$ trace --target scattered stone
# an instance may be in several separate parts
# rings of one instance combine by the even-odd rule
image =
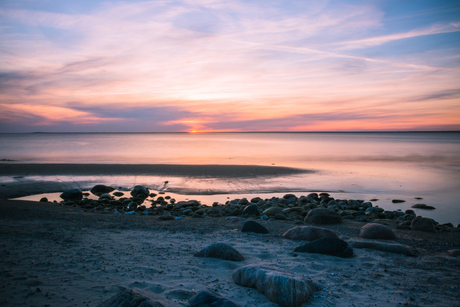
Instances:
[[[248,221],[244,223],[241,231],[244,232],[249,232],[266,234],[269,233],[268,229],[264,226],[254,221]]]
[[[315,292],[321,290],[321,287],[312,281],[304,277],[281,268],[265,265],[248,265],[236,269],[232,275],[233,281],[238,285],[257,289],[261,293],[263,294],[271,301],[278,304],[282,307],[296,307],[308,302]]]
[[[278,207],[272,207],[262,212],[262,215],[265,215],[270,217],[272,216],[274,217],[275,215],[280,213],[281,214],[283,213],[283,209]]]
[[[327,238],[322,238],[306,244],[295,248],[293,252],[303,252],[325,254],[345,258],[353,257],[353,248],[346,242],[340,239],[336,238],[329,237]]]
[[[405,200],[395,199],[394,200],[393,198],[392,203],[401,203],[405,202]]]
[[[146,290],[137,288],[132,289],[127,289],[113,296],[107,300],[96,306],[99,307],[127,307],[125,306],[134,307],[182,307],[182,305],[166,299],[156,294]]]
[[[454,257],[456,257],[460,256],[460,249],[454,249],[452,250],[448,250],[448,253]]]
[[[139,186],[135,186],[130,193],[133,197],[146,198],[149,196],[149,191],[146,187],[137,185]]]
[[[48,202],[48,199],[46,197],[42,197],[40,200],[40,202]]]
[[[324,224],[332,224],[341,223],[342,221],[342,217],[336,212],[328,209],[320,208],[316,208],[308,212],[307,216],[305,218],[305,223]]]
[[[255,204],[248,204],[250,205],[246,206],[242,213],[243,214],[252,215],[256,215],[256,216],[260,215],[260,211],[258,206]]]
[[[277,214],[273,217],[277,220],[285,220],[286,218],[286,216],[284,214],[280,213]]]
[[[193,256],[198,257],[206,257],[217,258],[225,260],[236,261],[243,261],[244,259],[243,255],[231,246],[227,244],[223,243],[215,243],[211,245],[198,252]]]
[[[393,231],[388,227],[384,225],[377,223],[371,223],[364,225],[361,229],[359,236],[364,238],[373,239],[395,240],[397,238]]]
[[[284,238],[292,240],[300,240],[313,241],[322,238],[329,237],[338,238],[338,236],[331,230],[323,228],[311,226],[299,226],[289,229],[283,236]]]
[[[114,189],[114,188],[104,185],[96,185],[89,191],[93,194],[97,196],[101,196],[103,194],[112,192]]]
[[[125,194],[122,192],[116,191],[118,192],[114,192],[113,195],[119,197],[123,196]]]
[[[75,189],[71,190],[65,191],[59,196],[63,199],[67,201],[78,201],[82,199],[83,195],[81,190],[79,189]]]
[[[413,208],[424,209],[428,210],[432,210],[436,209],[435,207],[424,204],[416,204],[411,207]]]
[[[237,304],[231,300],[225,298],[216,293],[213,293],[205,290],[198,293],[192,297],[189,301],[190,307],[239,307],[241,306]]]
[[[355,240],[348,242],[355,248],[364,248],[383,251],[392,253],[401,254],[409,256],[414,256],[416,255],[414,251],[411,247],[399,244],[389,243],[376,242],[366,241],[356,241]]]
[[[424,218],[419,216],[412,220],[410,228],[412,229],[410,230],[415,230],[429,232],[436,233],[436,231],[435,224],[433,220],[428,218]]]

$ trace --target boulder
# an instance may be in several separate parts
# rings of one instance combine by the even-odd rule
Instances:
[[[332,224],[341,223],[342,221],[342,217],[336,212],[328,209],[322,208],[317,208],[308,212],[307,216],[306,216],[304,221],[307,223],[322,224]]]
[[[289,229],[283,236],[284,238],[294,240],[300,240],[313,241],[322,238],[329,237],[338,238],[338,236],[331,230],[323,228],[311,226],[299,226]]]
[[[135,186],[130,193],[133,197],[146,198],[149,196],[149,191],[146,187],[137,185],[139,186]]]
[[[353,257],[353,248],[346,242],[340,239],[328,237],[329,238],[322,238],[306,244],[295,248],[293,252],[303,252],[325,254],[345,258]]]
[[[227,244],[223,243],[214,243],[205,248],[194,255],[196,257],[206,257],[217,258],[225,260],[236,261],[243,261],[244,259],[243,255],[231,246]]]
[[[245,207],[242,213],[242,214],[253,215],[260,215],[260,211],[257,205],[255,204],[249,204],[249,205]]]
[[[361,229],[359,236],[364,238],[373,239],[395,240],[397,238],[393,231],[388,227],[384,225],[377,223],[371,223],[364,225]]]
[[[97,196],[101,196],[103,194],[112,192],[114,189],[111,187],[104,185],[96,185],[89,191],[93,194]]]
[[[401,254],[409,256],[414,256],[416,255],[414,251],[411,247],[399,244],[389,243],[376,242],[368,241],[351,241],[350,244],[355,248],[364,248],[383,251],[392,253]]]
[[[312,281],[304,277],[281,268],[265,265],[248,265],[236,269],[232,275],[233,281],[238,285],[257,289],[261,293],[265,295],[269,300],[280,305],[282,307],[296,307],[308,302],[310,298],[315,292],[321,290],[321,287]]]
[[[43,197],[38,201],[41,202],[48,202],[48,198],[44,197]]]
[[[273,216],[273,217],[277,214],[281,213],[281,214],[283,213],[283,209],[279,207],[271,207],[262,212],[262,215]]]
[[[424,218],[419,216],[412,220],[410,228],[412,229],[410,230],[415,230],[429,232],[436,233],[435,224],[433,220],[428,218]]]
[[[416,204],[411,207],[413,208],[422,209],[431,210],[437,209],[435,207],[424,204]]]
[[[254,221],[248,221],[244,223],[241,231],[244,232],[249,232],[266,234],[269,233],[268,229],[262,225]]]
[[[182,305],[166,299],[158,295],[143,289],[136,288],[132,289],[127,289],[113,296],[107,300],[96,306],[99,307],[158,307],[158,306],[165,307],[182,307]]]
[[[67,201],[77,201],[82,199],[83,195],[81,190],[79,189],[75,189],[71,190],[65,191],[59,196],[63,199]]]
[[[201,291],[192,297],[189,301],[190,307],[239,307],[241,306],[237,304],[231,300],[224,298],[218,294],[207,291]]]

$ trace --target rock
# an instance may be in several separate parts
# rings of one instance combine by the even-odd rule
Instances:
[[[283,214],[281,213],[277,213],[279,214],[276,214],[274,218],[277,220],[285,220],[286,218],[287,217]]]
[[[340,239],[336,238],[329,237],[327,238],[322,238],[306,244],[295,248],[293,252],[303,252],[325,254],[345,258],[353,257],[353,248],[346,242]]]
[[[244,206],[248,205],[249,201],[245,198],[243,198],[238,201],[238,205],[240,205]]]
[[[376,223],[371,223],[364,225],[361,229],[359,236],[364,238],[373,239],[395,240],[397,238],[393,231],[388,227],[384,225]]]
[[[415,230],[429,232],[436,233],[435,225],[433,220],[428,218],[424,218],[419,216],[412,220],[410,228],[412,229],[410,230]]]
[[[101,196],[103,194],[112,192],[114,189],[114,188],[104,185],[96,185],[89,191],[93,194],[97,196]]]
[[[232,275],[233,281],[238,285],[257,289],[261,293],[265,295],[269,300],[280,305],[282,307],[296,307],[308,302],[311,296],[317,291],[321,290],[321,287],[312,281],[305,278],[301,275],[296,274],[281,268],[265,265],[248,265],[236,269]]]
[[[355,248],[366,248],[370,249],[383,251],[392,253],[401,254],[409,256],[414,256],[416,255],[414,251],[411,247],[399,244],[387,243],[378,242],[364,241],[353,241],[355,240],[348,242]]]
[[[40,199],[39,202],[48,202],[48,199],[45,197],[44,197]]]
[[[162,215],[158,216],[158,219],[163,221],[170,220],[175,220],[175,217],[170,215]]]
[[[125,194],[122,192],[116,191],[118,192],[114,192],[113,195],[119,197],[123,196]]]
[[[239,307],[241,306],[237,304],[231,300],[224,298],[218,294],[207,291],[201,291],[192,297],[189,301],[190,307]]]
[[[182,305],[166,299],[156,294],[146,290],[137,288],[132,289],[127,289],[113,296],[107,300],[96,306],[99,307],[158,307],[182,307]]]
[[[328,229],[318,227],[310,226],[300,226],[289,229],[283,236],[284,238],[292,240],[300,240],[313,241],[322,238],[329,237],[338,238],[338,236],[332,231]]]
[[[63,199],[67,201],[74,201],[81,200],[83,196],[82,193],[83,192],[79,189],[74,189],[72,190],[65,191],[59,196]]]
[[[193,256],[198,257],[206,257],[217,258],[225,260],[236,261],[241,261],[245,260],[241,253],[229,245],[224,243],[215,243],[211,245],[198,252]]]
[[[416,215],[414,211],[410,209],[406,209],[408,210],[405,210],[405,213],[408,215],[413,215],[415,218]]]
[[[322,224],[331,224],[340,223],[342,222],[342,218],[337,212],[327,209],[321,208],[317,208],[308,212],[307,216],[305,218],[305,222],[307,223]]]
[[[437,209],[435,207],[424,204],[416,204],[411,207],[413,208],[422,209],[431,210]]]
[[[448,250],[448,253],[454,257],[456,257],[460,256],[460,249],[455,249],[453,250]]]
[[[253,215],[260,215],[260,211],[257,205],[255,204],[249,204],[249,205],[245,207],[242,213],[242,214]]]
[[[262,215],[266,215],[270,217],[271,216],[275,216],[275,215],[280,213],[281,214],[283,213],[283,209],[278,207],[272,207],[262,212]]]
[[[138,186],[140,185],[136,186],[135,186],[130,193],[133,197],[146,198],[149,196],[149,190],[143,186]]]
[[[401,203],[405,202],[405,200],[395,199],[394,200],[393,198],[392,203]]]
[[[244,223],[241,231],[244,232],[249,232],[266,234],[269,233],[268,229],[262,225],[254,221],[248,221]]]

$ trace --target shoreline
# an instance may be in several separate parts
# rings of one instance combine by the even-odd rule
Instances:
[[[0,227],[2,275],[4,287],[0,289],[1,303],[5,305],[95,306],[126,288],[141,288],[186,306],[188,298],[202,290],[208,289],[236,302],[241,306],[278,307],[256,290],[236,285],[232,279],[232,272],[240,266],[262,264],[278,267],[311,279],[323,288],[304,306],[317,307],[326,305],[387,306],[456,306],[460,298],[459,284],[460,268],[459,259],[449,255],[448,250],[460,247],[459,233],[429,233],[396,229],[394,222],[388,224],[398,238],[388,243],[405,245],[417,251],[415,257],[364,248],[354,248],[353,258],[340,258],[328,255],[301,253],[293,253],[294,248],[307,242],[284,239],[283,232],[298,225],[286,220],[257,221],[269,230],[269,234],[241,233],[243,222],[251,219],[204,218],[198,219],[189,217],[179,220],[161,221],[152,216],[110,215],[101,213],[85,212],[57,204],[22,201],[0,200]],[[204,247],[217,242],[228,243],[244,255],[244,260],[239,262],[210,258],[201,258],[192,256]],[[364,223],[353,221],[345,221],[341,224],[319,225],[334,232],[345,241],[360,239],[359,232]],[[373,240],[383,243],[387,240]]]

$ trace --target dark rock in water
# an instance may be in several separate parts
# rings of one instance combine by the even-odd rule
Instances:
[[[104,185],[96,185],[89,191],[92,193],[97,196],[101,196],[103,194],[112,192],[114,189],[111,187]]]
[[[117,192],[119,191],[115,192],[114,191],[113,195],[119,197],[123,196],[125,194],[122,192]]]
[[[395,199],[394,200],[393,198],[392,203],[401,203],[405,202],[405,200]]]
[[[294,252],[303,252],[325,254],[345,258],[353,257],[353,248],[346,242],[340,239],[336,238],[328,238],[322,238],[298,247],[294,249]]]
[[[77,201],[82,199],[82,191],[79,189],[74,189],[72,190],[65,191],[59,196],[63,199],[67,201]]]
[[[361,229],[359,236],[364,238],[373,239],[395,240],[397,238],[393,231],[388,227],[384,225],[376,223],[371,223],[364,225]]]
[[[289,229],[283,236],[284,238],[294,240],[300,240],[313,241],[321,238],[330,237],[338,238],[338,236],[331,230],[323,228],[311,226],[299,226]]]
[[[416,204],[412,206],[412,208],[423,209],[432,210],[436,209],[435,207],[424,204]]]
[[[304,221],[307,223],[322,224],[333,224],[340,223],[342,222],[342,218],[337,212],[327,209],[321,208],[317,208],[308,212],[307,216],[306,216]]]
[[[193,256],[198,257],[206,257],[217,258],[225,260],[236,261],[241,261],[245,260],[241,253],[229,245],[224,243],[216,243],[211,245],[210,245],[197,253]]]
[[[351,241],[350,244],[355,248],[364,248],[383,251],[392,253],[401,254],[409,256],[414,256],[416,255],[414,251],[411,247],[399,244],[387,243],[376,242],[364,241]]]
[[[285,199],[297,199],[297,197],[293,194],[287,194],[282,197]]]
[[[412,220],[410,228],[412,229],[410,230],[415,230],[429,232],[436,233],[435,224],[433,220],[428,218],[424,218],[419,216]]]
[[[48,202],[48,199],[45,197],[44,197],[40,199],[40,202]]]
[[[296,307],[308,302],[315,292],[321,290],[321,287],[312,281],[302,276],[278,267],[263,265],[248,265],[236,269],[232,275],[233,281],[238,285],[257,289],[261,293],[265,295],[269,300],[280,305],[282,307]]]
[[[249,204],[249,205],[245,207],[242,213],[242,214],[255,215],[260,215],[260,211],[257,205],[255,204]]]
[[[409,209],[405,210],[405,212],[406,214],[416,216],[415,212],[413,210]]]
[[[156,294],[146,290],[137,288],[132,289],[127,289],[113,296],[107,300],[96,306],[99,307],[161,307],[182,307],[182,305],[166,299]]]
[[[190,307],[239,307],[241,306],[237,304],[231,300],[224,298],[218,294],[207,291],[202,291],[192,297],[189,301]]]
[[[244,232],[249,232],[266,234],[269,233],[268,229],[262,225],[254,221],[248,221],[244,223],[241,231]]]
[[[135,186],[130,193],[133,197],[146,198],[149,196],[149,190],[143,186],[138,186],[140,185],[136,186]]]

